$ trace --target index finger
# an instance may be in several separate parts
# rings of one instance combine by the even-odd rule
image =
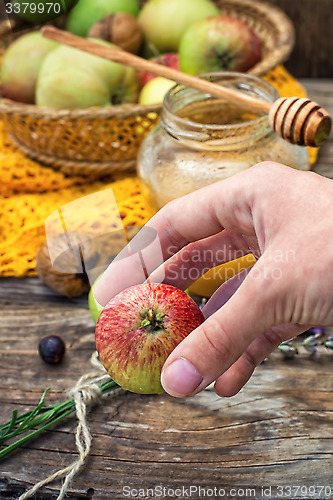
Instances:
[[[105,305],[109,300],[123,289],[146,280],[150,273],[162,265],[164,261],[176,253],[191,242],[203,239],[213,235],[228,227],[240,233],[253,234],[253,228],[250,223],[251,215],[249,182],[244,180],[249,176],[244,172],[227,179],[205,187],[171,202],[161,209],[144,227],[154,231],[156,235],[154,244],[147,245],[144,231],[139,232],[124,250],[120,252],[106,270],[95,289],[95,298],[101,305]]]

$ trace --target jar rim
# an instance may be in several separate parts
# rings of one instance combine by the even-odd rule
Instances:
[[[251,95],[273,103],[279,96],[278,90],[268,82],[256,76],[246,73],[227,71],[216,72],[200,74],[198,77],[207,79],[215,83],[225,85],[225,80],[236,81],[242,80],[247,83],[241,85],[242,89],[236,89],[242,91],[251,90]],[[192,130],[201,130],[203,124],[180,116],[173,110],[171,100],[178,96],[183,92],[189,91],[193,97],[197,97],[199,102],[210,97],[208,93],[201,92],[195,89],[191,89],[180,84],[175,84],[166,94],[163,101],[163,105],[162,114],[170,114],[177,117],[177,122],[179,125],[190,126]],[[250,124],[259,126],[268,122],[267,113],[250,120],[234,124],[204,124],[205,129],[219,131],[234,130],[249,126]],[[254,91],[262,89],[261,93]]]

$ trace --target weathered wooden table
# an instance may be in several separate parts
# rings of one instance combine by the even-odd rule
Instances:
[[[102,500],[140,497],[189,498],[288,498],[333,498],[333,353],[322,349],[320,357],[312,358],[305,353],[288,362],[277,352],[257,369],[249,384],[236,396],[230,399],[219,399],[211,389],[189,399],[180,400],[167,396],[144,396],[121,392],[114,397],[106,396],[102,404],[94,408],[88,416],[93,440],[91,454],[83,470],[73,481],[68,498]],[[52,387],[47,401],[57,402],[66,399],[66,392],[80,376],[89,370],[89,360],[94,349],[94,325],[89,313],[86,297],[70,301],[53,294],[36,279],[0,279],[0,392],[1,424],[9,419],[13,410],[26,411],[37,403],[44,389]],[[13,499],[34,483],[71,463],[77,455],[74,439],[75,417],[70,417],[0,463],[0,498]],[[55,367],[44,364],[37,353],[38,339],[49,334],[58,334],[66,341],[67,351],[63,364]],[[315,81],[304,81],[311,97],[317,100],[333,114],[333,81]],[[333,135],[321,149],[316,171],[333,178]],[[42,490],[36,499],[53,499],[57,497],[59,483]]]

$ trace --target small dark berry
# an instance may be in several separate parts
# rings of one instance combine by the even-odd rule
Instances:
[[[51,364],[56,364],[60,363],[65,353],[65,345],[63,340],[59,337],[54,335],[49,336],[45,337],[39,342],[38,350],[40,355],[44,362]]]

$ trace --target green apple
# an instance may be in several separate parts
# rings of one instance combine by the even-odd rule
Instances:
[[[92,25],[109,14],[114,14],[120,12],[125,12],[135,17],[139,14],[139,0],[80,0],[78,4],[73,8],[68,18],[66,29],[74,34],[85,37]]]
[[[49,54],[44,60],[38,76],[36,88],[36,105],[61,109],[68,109],[83,108],[95,106],[108,106],[114,104],[119,104],[136,102],[137,98],[139,85],[137,72],[131,68],[84,52],[77,49],[62,45]],[[112,45],[99,39],[94,41],[108,46]]]
[[[161,77],[156,77],[147,82],[142,89],[139,95],[139,103],[144,105],[148,105],[163,102],[164,97],[167,92],[175,85],[174,81]]]
[[[144,34],[147,45],[152,44],[160,53],[173,51],[177,52],[180,40],[186,29],[194,23],[210,16],[215,16],[219,14],[219,10],[212,1],[208,0],[148,0],[140,12],[138,19]]]
[[[97,321],[104,307],[100,305],[97,301],[94,296],[94,293],[96,286],[103,274],[103,272],[95,281],[92,286],[89,292],[88,297],[88,303],[90,312],[93,319],[96,324],[98,322]]]
[[[20,37],[11,44],[4,53],[1,69],[2,90],[1,90],[2,96],[16,101],[33,104],[35,101],[35,89],[38,74],[43,61],[47,55],[60,44],[45,38],[38,32],[31,32]]]
[[[231,17],[222,15],[205,19],[196,23],[189,27],[182,37],[179,48],[179,64],[182,71],[193,75],[224,70],[245,72],[261,60],[261,42],[253,30],[241,20]]]

